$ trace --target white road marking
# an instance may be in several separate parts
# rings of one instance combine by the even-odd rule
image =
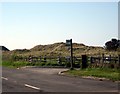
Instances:
[[[2,79],[7,80],[8,80],[8,78],[2,77],[1,76]]]
[[[23,84],[27,87],[32,88],[38,90],[40,90],[40,88],[33,86],[27,84]]]

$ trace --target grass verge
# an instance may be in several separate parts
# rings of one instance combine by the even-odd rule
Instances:
[[[15,68],[25,66],[30,65],[29,62],[24,62],[18,61],[14,62],[10,61],[3,61],[2,64],[2,66],[10,67]]]
[[[87,69],[73,70],[69,70],[65,72],[66,74],[74,76],[88,76],[97,77],[109,79],[113,81],[120,81],[120,69],[116,69],[104,68],[87,68]]]
[[[34,62],[20,61],[3,61],[2,64],[2,66],[10,67],[15,68],[26,66],[58,66],[60,65],[55,62]]]

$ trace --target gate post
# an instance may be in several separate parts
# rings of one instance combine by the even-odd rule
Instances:
[[[120,55],[119,53],[118,58],[118,64],[119,62],[118,66],[119,66],[118,68],[120,68]]]
[[[87,56],[86,55],[82,55],[82,69],[87,68],[87,61],[88,63]]]

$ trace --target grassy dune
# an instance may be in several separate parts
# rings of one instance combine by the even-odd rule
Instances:
[[[7,52],[9,51],[6,52],[3,52],[3,55],[9,55],[7,56],[11,55],[26,56],[32,55],[35,56],[46,56],[44,55],[49,56],[54,56],[52,57],[59,56],[69,56],[70,54],[70,49],[64,45],[66,44],[62,42],[61,43],[57,43],[46,45],[38,45],[30,49],[18,49]],[[116,55],[120,54],[120,51],[107,51],[102,47],[91,46],[87,46],[83,44],[73,43],[73,55],[79,57],[84,54],[91,56],[103,55],[102,54],[104,53],[106,55],[110,55],[110,54],[114,56],[118,56]]]

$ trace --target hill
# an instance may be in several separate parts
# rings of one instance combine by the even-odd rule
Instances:
[[[52,44],[44,45],[37,45],[30,49],[16,49],[9,52],[9,56],[11,53],[11,55],[14,54],[22,56],[27,56],[31,55],[36,56],[46,56],[44,55],[53,57],[64,56],[70,56],[70,48],[65,45],[65,43],[61,42]],[[73,43],[73,55],[78,57],[84,54],[91,56],[102,55],[103,53],[106,54],[111,54],[115,56],[116,54],[117,56],[119,52],[115,51],[107,51],[102,47],[92,46],[88,46],[81,43],[82,44],[78,43]],[[8,52],[6,53],[7,55],[8,53]]]
[[[59,43],[50,44],[46,45],[37,45],[34,47],[28,50],[30,51],[23,54],[26,56],[28,55],[43,56],[45,55],[50,56],[59,56],[60,55],[65,56],[69,56],[70,54],[70,48],[66,47],[65,43],[61,42]],[[98,54],[98,52],[103,52],[104,50],[104,48],[103,47],[99,47],[87,46],[83,44],[75,43],[73,43],[73,54],[76,56],[81,56],[83,54]],[[14,49],[14,53],[16,51],[17,52],[19,51],[15,50]]]
[[[4,46],[0,46],[0,50],[5,51],[11,51],[9,49]]]

